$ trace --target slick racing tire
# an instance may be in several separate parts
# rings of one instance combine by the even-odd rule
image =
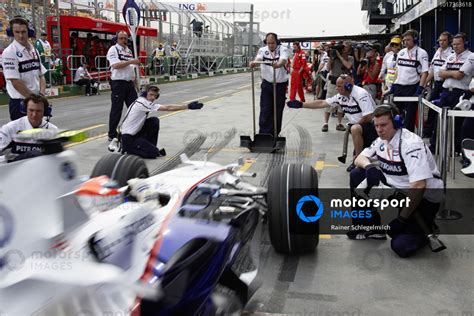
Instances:
[[[105,175],[118,183],[120,187],[126,186],[128,180],[135,178],[147,178],[149,174],[147,167],[143,159],[133,155],[123,155],[115,153],[111,153],[102,157],[96,164],[92,172],[91,177],[95,177]]]
[[[272,245],[277,252],[287,254],[295,254],[310,253],[314,251],[318,244],[319,240],[319,221],[309,224],[302,221],[296,214],[296,209],[289,209],[289,191],[292,189],[310,189],[317,194],[318,184],[317,173],[311,166],[302,164],[286,164],[274,169],[269,177],[267,198],[268,202],[268,227],[270,240]]]

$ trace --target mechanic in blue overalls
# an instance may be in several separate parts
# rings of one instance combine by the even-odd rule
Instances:
[[[109,119],[109,126],[108,137],[110,142],[117,137],[117,129],[122,113],[123,105],[124,101],[128,108],[137,98],[135,68],[141,61],[137,58],[132,58],[134,57],[131,50],[127,46],[128,36],[125,31],[119,31],[116,36],[117,38],[117,44],[109,48],[107,55],[107,59],[111,67],[111,109]]]
[[[122,149],[122,153],[132,154],[144,158],[149,158],[153,159],[162,156],[166,156],[166,151],[157,147],[158,136],[159,132],[160,124],[158,117],[148,117],[150,112],[163,111],[177,111],[189,109],[194,110],[201,109],[204,105],[195,100],[187,105],[173,104],[164,105],[155,103],[159,96],[159,88],[155,85],[149,85],[138,99],[130,105],[120,126],[119,126]],[[118,147],[109,148],[112,152],[119,149]]]
[[[409,204],[402,209],[397,217],[390,222],[387,232],[391,239],[391,249],[401,257],[405,258],[410,256],[429,243],[427,235],[419,225],[413,212],[417,212],[428,226],[434,226],[434,219],[443,196],[441,192],[443,185],[435,160],[421,138],[403,127],[403,122],[396,107],[388,105],[382,105],[373,110],[374,122],[378,137],[369,148],[365,148],[355,160],[356,168],[351,171],[350,178],[351,191],[358,186],[366,178],[368,188],[379,186],[382,181],[393,187],[408,192]],[[386,239],[384,230],[360,230],[354,229],[347,233],[348,238],[356,240],[373,239]],[[372,218],[357,219],[358,225],[380,225],[381,221],[379,212],[373,211]]]
[[[261,65],[261,74],[262,82],[261,86],[260,105],[259,130],[259,134],[272,134],[275,138],[274,131],[274,118],[273,75],[273,71],[276,70],[276,92],[277,124],[277,135],[281,130],[283,112],[285,105],[288,82],[288,72],[285,68],[288,58],[288,50],[284,47],[280,45],[277,34],[273,33],[268,33],[265,38],[264,42],[266,46],[259,49],[255,61],[264,61],[271,62],[271,65]],[[250,67],[255,67],[258,65],[254,62],[250,62]]]

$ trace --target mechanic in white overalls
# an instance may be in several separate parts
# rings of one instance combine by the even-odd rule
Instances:
[[[414,212],[418,212],[428,225],[434,225],[434,219],[439,207],[443,194],[439,194],[441,190],[427,190],[431,189],[443,189],[443,184],[435,160],[421,138],[415,134],[403,128],[403,122],[395,106],[383,105],[376,108],[373,113],[375,127],[379,136],[369,148],[364,149],[355,161],[356,168],[350,174],[350,186],[353,190],[366,178],[368,188],[378,185],[384,181],[395,188],[409,191],[410,205],[401,210],[398,217],[392,220],[389,224],[390,228],[387,232],[391,238],[391,247],[399,256],[404,258],[412,255],[418,250],[428,244],[427,236],[419,226],[413,216]],[[349,239],[365,239],[369,238],[380,239],[386,239],[384,231],[373,231],[355,230],[348,233]],[[380,214],[373,212],[374,216],[371,220],[370,225],[380,225]],[[368,158],[378,160],[378,164],[372,162]],[[366,219],[359,219],[362,223]]]
[[[10,119],[13,121],[25,115],[21,109],[24,98],[31,94],[40,94],[45,95],[46,83],[44,75],[47,71],[40,61],[40,55],[33,45],[29,42],[29,38],[35,38],[35,30],[33,25],[26,19],[20,16],[15,16],[10,22],[6,32],[9,37],[13,37],[13,42],[3,51],[2,58],[4,73],[5,78],[7,82],[6,86],[9,97],[9,105]]]
[[[0,152],[7,148],[11,147],[13,153],[18,155],[14,161],[34,157],[41,155],[43,147],[33,140],[23,141],[25,140],[20,140],[16,137],[19,132],[35,128],[52,129],[56,129],[58,128],[43,117],[50,114],[49,102],[45,97],[38,95],[30,95],[25,98],[26,110],[27,115],[16,120],[10,122],[0,128]],[[5,157],[0,155],[0,162],[5,162]]]
[[[336,81],[336,89],[338,93],[336,95],[325,100],[316,100],[303,103],[299,101],[290,101],[286,104],[291,108],[309,108],[318,109],[330,107],[340,107],[349,120],[350,132],[352,136],[354,147],[354,159],[358,156],[363,149],[369,146],[377,138],[377,134],[373,125],[372,116],[376,104],[369,92],[362,88],[354,85],[352,77],[343,73]],[[352,163],[346,170],[350,172],[355,167]]]
[[[192,102],[187,105],[182,105],[174,104],[164,105],[155,103],[159,96],[159,88],[155,85],[149,85],[139,98],[131,104],[119,128],[120,132],[120,137],[123,153],[132,154],[144,158],[149,158],[153,159],[167,154],[164,150],[157,147],[157,143],[160,124],[158,117],[148,117],[150,112],[163,111],[176,111],[189,109],[194,110],[201,109],[204,105],[196,101]],[[113,152],[119,148],[109,148]]]

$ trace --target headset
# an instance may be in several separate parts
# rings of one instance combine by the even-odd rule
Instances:
[[[390,115],[393,125],[395,129],[399,129],[403,128],[404,124],[404,121],[400,114],[398,109],[396,106],[387,104],[384,104],[379,106],[376,108],[381,108],[386,110],[386,113],[390,113]]]
[[[13,30],[13,24],[18,24],[19,20],[23,21],[27,25],[28,33],[28,37],[31,38],[35,38],[36,36],[36,30],[33,24],[27,19],[21,16],[18,15],[13,17],[13,19],[9,21],[9,25],[6,29],[6,35],[9,37],[14,37]]]
[[[467,34],[463,32],[461,32],[457,34],[452,38],[461,38],[463,39],[464,47],[465,50],[469,49],[470,47],[469,41],[467,39]]]
[[[344,82],[344,84],[343,86],[346,91],[351,92],[353,88],[354,85],[350,82]],[[351,78],[351,76],[347,74],[341,74],[339,77],[345,81],[347,78]]]
[[[43,97],[42,100],[44,107],[44,111],[43,116],[46,117],[52,117],[52,106],[51,106],[46,98],[47,97]],[[27,103],[24,101],[28,99],[28,103],[31,100],[33,100],[28,97],[20,103],[20,112],[23,114],[27,114]]]
[[[442,32],[439,36],[447,36],[448,38],[448,42],[450,46],[452,44],[453,36],[450,32],[446,31]],[[439,39],[436,41],[439,42]]]
[[[150,84],[146,86],[144,90],[140,93],[140,97],[144,97],[145,98],[147,97],[147,93],[152,87],[156,87],[158,89],[158,93],[156,98],[157,100],[160,96],[159,90],[160,90],[158,86],[154,84]]]
[[[419,35],[418,31],[417,31],[413,29],[409,29],[403,34],[403,38],[405,36],[412,36],[414,44],[418,46],[419,44]]]
[[[267,38],[270,36],[274,36],[276,41],[276,44],[279,45],[281,44],[280,40],[278,39],[278,35],[276,33],[270,32],[265,35],[265,39],[263,41],[264,44],[267,45]]]

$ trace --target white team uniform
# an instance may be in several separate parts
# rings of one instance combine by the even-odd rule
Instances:
[[[420,79],[420,74],[429,71],[429,63],[428,56],[427,52],[423,49],[417,46],[416,46],[409,50],[406,48],[402,49],[397,55],[397,77],[394,84],[407,85],[413,85],[419,83]]]
[[[260,48],[256,56],[256,60],[261,60],[269,62],[277,62],[283,60],[288,60],[289,56],[288,49],[280,45],[278,45],[273,53],[270,51],[267,46]],[[273,70],[272,66],[268,65],[261,65],[261,78],[268,82],[273,83]],[[275,69],[276,73],[276,82],[279,83],[288,82],[288,74],[287,70],[283,67]]]
[[[122,47],[119,43],[109,48],[107,55],[107,59],[109,62],[110,66],[115,64],[119,62],[130,60],[134,58],[131,50],[127,47]],[[135,65],[130,65],[119,69],[115,69],[111,67],[111,80],[120,80],[131,81],[135,79],[135,73],[134,71]]]
[[[80,81],[78,80],[85,78],[83,79],[88,79],[90,75],[88,71],[81,66],[77,70],[74,78],[74,82]]]
[[[441,68],[443,70],[456,70],[460,71],[464,73],[464,77],[460,80],[452,78],[447,78],[443,84],[443,88],[455,88],[464,90],[468,89],[473,74],[474,60],[474,53],[468,50],[466,50],[458,56],[456,53],[449,55],[445,63]]]
[[[358,86],[354,86],[349,97],[338,94],[325,100],[332,108],[339,106],[341,107],[343,112],[346,114],[350,124],[355,124],[359,122],[363,116],[373,113],[374,109],[376,105],[375,102],[370,95],[366,90]]]
[[[160,104],[156,104],[147,100],[145,97],[140,97],[131,104],[124,118],[122,125],[120,129],[122,134],[136,135],[142,128],[147,117],[150,111],[158,111],[160,107]]]
[[[6,124],[0,128],[0,152],[10,145],[11,142],[14,142],[14,147],[12,148],[12,152],[20,153],[29,151],[34,150],[41,150],[40,146],[34,146],[38,143],[34,140],[17,140],[16,135],[21,131],[33,129],[29,121],[27,115],[16,120],[10,122]],[[57,129],[57,127],[43,119],[42,124],[37,128],[50,129]]]
[[[435,81],[441,81],[444,79],[440,77],[439,76],[439,72],[441,68],[444,64],[448,57],[449,56],[453,53],[453,51],[451,47],[449,47],[444,50],[439,51],[441,50],[438,49],[433,57],[433,58],[430,65],[430,71],[433,71]]]
[[[20,79],[26,86],[30,90],[37,95],[40,90],[40,77],[44,75],[47,71],[42,64],[38,52],[31,43],[28,48],[24,47],[15,40],[3,51],[2,60],[5,78],[7,82],[6,88],[9,96],[13,99],[22,99],[25,97],[13,87],[13,85],[9,79]]]
[[[443,189],[443,181],[439,178],[440,174],[433,157],[421,138],[415,134],[405,129],[398,129],[391,141],[382,140],[380,137],[375,140],[370,147],[364,149],[360,154],[369,158],[376,158],[380,163],[380,167],[389,184],[398,189],[409,189],[410,183],[422,180],[426,180],[426,189]],[[440,201],[443,197],[438,192],[426,190],[424,197],[428,200],[435,203]]]

